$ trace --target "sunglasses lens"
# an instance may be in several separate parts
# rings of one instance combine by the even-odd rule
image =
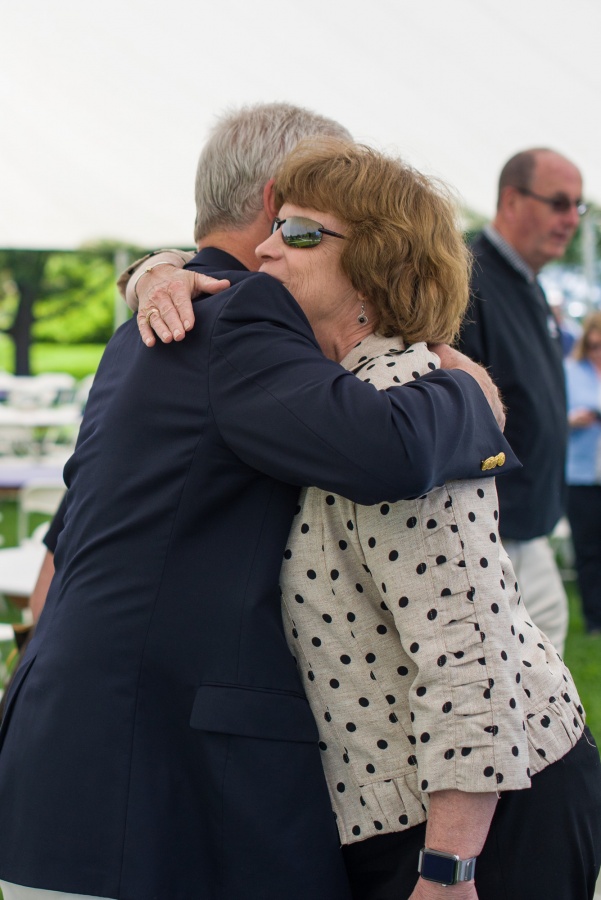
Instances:
[[[587,204],[582,201],[577,201],[579,202],[572,201],[567,197],[562,196],[553,199],[551,206],[554,212],[559,213],[565,213],[571,210],[572,206],[575,205],[578,215],[581,216],[585,215],[588,209]]]
[[[313,247],[319,244],[322,238],[321,227],[319,223],[313,220],[302,217],[290,217],[285,220],[281,226],[282,235],[284,242],[288,245],[296,248]]]

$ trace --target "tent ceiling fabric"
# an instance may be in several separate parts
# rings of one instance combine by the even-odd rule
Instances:
[[[601,202],[601,126],[597,108],[601,89],[598,42],[601,31],[601,4],[596,0],[469,0],[378,0],[368,5],[356,0],[332,0],[308,9],[276,0],[220,0],[219,4],[174,0],[166,6],[156,0],[107,0],[101,5],[73,0],[4,0],[2,7],[2,52],[0,56],[0,104],[3,136],[0,145],[0,247],[72,247],[103,238],[119,239],[147,246],[192,244],[194,172],[198,153],[214,117],[223,110],[246,103],[287,100],[339,119],[361,140],[402,155],[414,165],[451,183],[467,206],[485,215],[493,214],[499,168],[511,154],[528,146],[551,146],[571,157],[584,171],[587,198]]]

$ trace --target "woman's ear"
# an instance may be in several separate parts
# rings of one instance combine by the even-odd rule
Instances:
[[[270,223],[273,222],[274,218],[277,216],[278,210],[275,203],[275,194],[274,187],[275,179],[271,178],[265,185],[263,192],[263,205],[264,211]]]

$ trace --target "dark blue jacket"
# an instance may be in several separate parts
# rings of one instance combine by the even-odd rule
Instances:
[[[55,557],[56,574],[37,633],[15,681],[0,734],[0,878],[18,884],[127,900],[348,900],[348,889],[319,757],[316,728],[282,631],[278,575],[300,484],[314,484],[366,503],[398,499],[454,477],[478,477],[481,459],[505,451],[510,469],[515,462],[475,382],[466,375],[437,373],[390,393],[379,393],[321,355],[301,308],[279,284],[265,275],[244,273],[234,259],[219,251],[205,250],[193,261],[196,268],[232,279],[232,289],[196,304],[197,325],[182,343],[145,348],[133,321],[123,326],[108,344],[91,393],[76,451],[66,468],[69,502]]]
[[[566,396],[560,335],[551,310],[539,285],[528,282],[524,276],[513,268],[483,234],[473,243],[474,261],[471,288],[471,302],[462,327],[460,349],[470,357],[486,366],[500,390],[507,409],[506,437],[523,465],[498,481],[501,536],[508,539],[527,540],[549,534],[563,513],[565,494],[564,474],[567,438]]]

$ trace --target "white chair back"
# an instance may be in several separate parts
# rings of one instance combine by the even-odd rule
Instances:
[[[20,490],[18,496],[17,531],[19,545],[28,537],[29,529],[29,518],[32,513],[38,513],[53,517],[59,505],[66,490],[64,483],[54,482],[33,481],[25,484]]]

